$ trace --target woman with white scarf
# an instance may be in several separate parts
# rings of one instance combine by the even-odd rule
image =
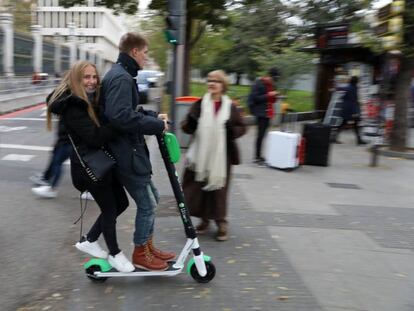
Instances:
[[[225,94],[228,88],[228,78],[222,70],[216,70],[209,73],[207,77],[207,84],[208,92],[198,101],[192,105],[185,119],[181,124],[182,129],[185,133],[193,135],[186,157],[186,166],[183,178],[182,185],[187,205],[191,215],[202,219],[196,229],[200,235],[208,231],[210,220],[214,220],[218,228],[216,238],[219,242],[228,240],[227,205],[227,198],[231,169],[231,165],[236,165],[240,163],[240,158],[235,139],[245,134],[246,128],[239,110]]]

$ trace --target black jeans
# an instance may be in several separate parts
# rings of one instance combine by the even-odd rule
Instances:
[[[257,131],[256,148],[255,157],[257,159],[262,157],[261,152],[263,140],[265,136],[267,128],[268,128],[270,123],[270,119],[266,117],[258,117],[256,118],[257,122],[257,126],[258,130]]]
[[[101,210],[101,213],[87,234],[87,237],[90,242],[96,241],[102,232],[110,254],[113,256],[119,253],[120,251],[117,240],[116,229],[116,218],[125,211],[129,204],[125,190],[116,177],[115,174],[111,174],[105,181],[96,183],[89,179],[87,175],[83,173],[83,169],[80,167],[82,174],[77,176],[81,178],[77,180],[81,183],[81,187],[74,185],[78,190],[82,191],[86,189],[90,192]]]
[[[341,124],[337,129],[336,140],[338,140],[339,133],[341,132],[348,123],[349,121],[353,121],[352,126],[356,136],[357,140],[357,144],[358,144],[363,141],[362,140],[360,135],[359,126],[360,117],[356,117],[349,120],[343,119],[342,123]]]

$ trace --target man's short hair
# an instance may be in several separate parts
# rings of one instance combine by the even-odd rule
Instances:
[[[128,32],[121,37],[119,44],[119,50],[120,52],[129,53],[132,49],[137,48],[140,50],[144,49],[148,45],[148,41],[141,35],[135,32]]]

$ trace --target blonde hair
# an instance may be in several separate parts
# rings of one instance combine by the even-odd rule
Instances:
[[[47,103],[48,108],[47,111],[47,128],[49,131],[52,130],[52,113],[49,108],[51,103],[52,103],[64,94],[65,92],[70,91],[70,93],[80,98],[85,101],[88,105],[87,110],[88,114],[93,121],[97,126],[100,126],[99,122],[94,110],[94,107],[98,106],[100,89],[99,91],[100,82],[99,75],[96,67],[94,64],[87,61],[79,61],[73,65],[71,69],[66,73],[59,84],[55,89],[49,99]],[[95,69],[97,76],[97,84],[96,93],[93,102],[90,101],[88,97],[82,80],[84,72],[87,66],[91,66]]]
[[[210,72],[209,72],[207,76],[207,79],[212,78],[210,79],[215,79],[219,80],[222,84],[223,88],[223,94],[227,92],[228,90],[229,84],[229,80],[226,74],[223,70],[215,70]]]

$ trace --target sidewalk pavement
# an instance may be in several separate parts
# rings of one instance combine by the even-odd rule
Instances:
[[[200,308],[200,310],[247,310],[368,310],[376,311],[405,310],[414,310],[414,299],[412,295],[414,288],[414,196],[412,192],[412,178],[414,174],[414,162],[404,159],[380,157],[379,166],[374,168],[369,166],[370,155],[367,148],[354,145],[354,134],[345,132],[340,136],[344,144],[331,146],[330,167],[302,166],[290,172],[251,164],[255,133],[254,128],[250,128],[248,134],[239,140],[243,161],[241,165],[234,167],[229,210],[230,240],[222,244],[213,240],[214,231],[201,239],[202,248],[212,256],[218,269],[218,274],[214,283],[219,285],[220,290],[211,290],[207,296],[217,303],[216,308]],[[169,187],[164,177],[155,175],[154,179],[164,196]],[[224,296],[235,297],[226,304]],[[170,212],[174,204],[170,196]],[[159,217],[162,229],[164,218]],[[157,164],[155,172],[160,172],[160,168]]]

